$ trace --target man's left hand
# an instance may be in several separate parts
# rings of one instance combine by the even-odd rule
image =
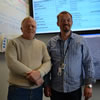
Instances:
[[[84,92],[85,100],[88,100],[91,96],[92,98],[92,88],[90,88],[87,86],[84,87]]]

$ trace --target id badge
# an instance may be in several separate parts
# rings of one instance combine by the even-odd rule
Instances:
[[[61,69],[64,69],[64,63],[61,64]]]
[[[58,74],[57,72],[58,76],[60,76],[62,75],[62,68],[60,66],[58,69]]]
[[[63,72],[64,68],[64,63],[61,63],[59,68],[58,66],[58,76],[61,76]]]

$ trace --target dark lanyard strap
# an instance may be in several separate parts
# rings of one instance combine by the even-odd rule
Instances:
[[[67,47],[65,51],[65,55],[64,52],[63,50],[62,52],[61,45],[61,41],[60,44],[60,48],[61,60],[61,64],[64,63],[64,60],[69,48],[70,44],[71,38],[69,38],[68,41]]]

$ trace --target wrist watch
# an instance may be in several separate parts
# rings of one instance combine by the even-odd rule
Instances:
[[[92,88],[92,84],[88,84],[87,86],[88,88]]]

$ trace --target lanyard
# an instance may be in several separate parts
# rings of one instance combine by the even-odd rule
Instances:
[[[70,37],[68,40],[67,48],[66,46],[65,54],[62,48],[61,50],[61,41],[60,44],[60,48],[61,60],[61,64],[64,63],[64,60],[69,48],[71,39]],[[64,46],[63,45],[63,47],[64,47]]]

